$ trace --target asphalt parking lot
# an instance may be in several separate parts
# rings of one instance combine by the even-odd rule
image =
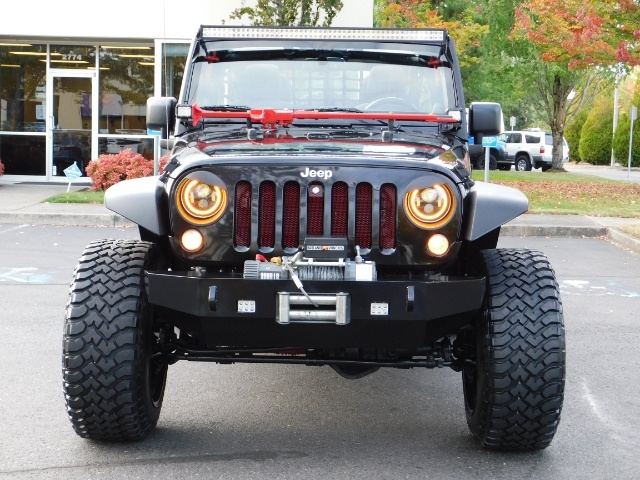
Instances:
[[[69,283],[75,263],[85,244],[96,238],[137,236],[135,229],[0,225],[0,239],[5,247],[0,253],[0,362],[2,442],[0,446],[0,478],[58,479],[77,478],[358,478],[635,478],[640,464],[640,407],[637,401],[638,369],[640,348],[634,340],[640,333],[637,315],[640,304],[640,256],[598,239],[504,237],[500,245],[544,250],[558,274],[564,303],[568,362],[565,404],[560,428],[551,446],[544,451],[522,454],[488,452],[478,448],[468,432],[464,416],[460,375],[450,370],[382,370],[359,381],[347,381],[327,367],[224,365],[181,363],[171,366],[163,410],[157,430],[141,443],[107,444],[77,438],[66,416],[62,394],[60,360],[63,317]]]

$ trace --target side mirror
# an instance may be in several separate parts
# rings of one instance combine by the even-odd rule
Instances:
[[[146,122],[148,131],[161,132],[161,138],[167,139],[175,126],[175,109],[177,102],[176,98],[172,97],[152,97],[147,100]]]
[[[493,102],[473,102],[469,109],[469,134],[477,138],[484,136],[496,136],[503,132],[503,121],[501,105]]]
[[[163,149],[168,150],[172,150],[175,144],[175,138],[173,137],[168,138],[170,139],[161,139],[160,142],[160,147]]]

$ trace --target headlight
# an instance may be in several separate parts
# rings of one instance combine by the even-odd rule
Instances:
[[[446,224],[451,218],[455,210],[455,201],[454,196],[450,189],[447,185],[441,184],[423,188],[412,189],[405,194],[405,209],[411,222],[420,228],[427,229],[433,229],[438,228]]]
[[[226,207],[227,201],[227,193],[225,188],[208,181],[197,178],[190,177],[184,179],[178,187],[176,201],[179,212],[188,222],[199,225],[203,225],[211,223],[219,219]]]

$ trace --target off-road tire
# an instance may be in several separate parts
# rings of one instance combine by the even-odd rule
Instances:
[[[90,243],[85,249],[75,270],[66,311],[63,345],[63,388],[68,414],[74,429],[79,436],[96,440],[117,441],[142,440],[156,426],[161,409],[168,365],[152,358],[155,339],[154,326],[148,306],[145,285],[145,270],[155,266],[156,248],[152,243],[137,241],[100,240]]]
[[[531,171],[532,169],[532,165],[530,159],[525,155],[520,155],[515,158],[515,159],[514,163],[516,172],[517,171]]]
[[[563,400],[565,376],[565,342],[562,307],[555,275],[545,256],[539,252],[513,249],[498,249],[481,251],[480,268],[487,277],[487,290],[482,315],[478,317],[474,327],[466,336],[470,343],[471,358],[463,369],[463,384],[467,422],[472,433],[485,448],[507,450],[534,450],[547,448],[558,428]]]
[[[484,152],[476,161],[476,168],[479,170],[484,170],[485,158]],[[490,170],[494,170],[499,167],[498,166],[497,158],[492,154],[490,154],[489,167]]]

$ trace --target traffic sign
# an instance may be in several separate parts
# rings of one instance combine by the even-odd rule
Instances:
[[[482,146],[485,147],[497,147],[497,137],[495,136],[483,136],[482,141]]]
[[[82,172],[81,171],[75,162],[72,165],[63,170],[64,173],[66,177],[70,179],[70,180],[78,178],[82,176]]]

